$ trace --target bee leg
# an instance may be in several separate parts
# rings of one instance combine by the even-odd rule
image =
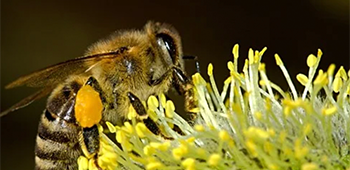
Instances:
[[[130,102],[138,115],[139,116],[142,118],[140,119],[144,118],[144,119],[148,117],[147,113],[141,101],[137,96],[130,92],[127,93],[127,94],[130,101]]]
[[[172,68],[173,72],[173,76],[175,80],[174,79],[173,84],[178,93],[184,96],[185,98],[185,111],[189,113],[190,113],[190,120],[194,120],[197,116],[198,108],[198,102],[195,96],[194,95],[194,86],[192,82],[185,74],[180,68],[174,67]]]
[[[162,133],[160,129],[156,123],[147,115],[147,112],[143,105],[141,101],[137,96],[130,92],[127,93],[130,102],[141,120],[142,120],[145,125],[153,134],[162,136],[163,138],[168,139],[173,139],[169,137],[168,137],[163,134]]]
[[[82,150],[84,154],[87,158],[94,158],[94,161],[95,165],[99,170],[102,169],[98,164],[98,153],[100,145],[99,138],[99,133],[97,125],[93,125],[92,127],[88,127],[82,128],[82,130],[79,135],[80,137],[80,143]]]
[[[194,60],[196,67],[196,72],[199,73],[200,73],[200,68],[199,61],[197,56],[183,56],[182,58],[186,60]]]
[[[150,79],[149,83],[147,83],[151,86],[155,86],[159,84],[163,81],[168,77],[169,77],[170,74],[171,76],[170,72],[171,74],[171,70],[167,70],[166,73],[165,73],[160,77],[154,80],[155,79]]]
[[[103,92],[101,87],[98,82],[94,77],[89,77],[89,78],[85,84],[85,85],[89,85],[97,92],[98,92],[101,99],[102,103],[106,103],[106,100],[104,92]]]
[[[82,129],[80,133],[79,132],[80,140],[80,145],[84,154],[87,158],[92,158],[94,159],[94,163],[97,168],[97,169],[102,170],[98,163],[98,154],[100,146],[100,136],[98,128],[96,124],[95,124],[91,127],[82,127]],[[85,84],[86,85],[90,86],[98,93],[102,103],[106,103],[106,100],[105,95],[100,86],[97,80],[93,77],[89,77]]]
[[[173,85],[177,92],[185,97],[185,111],[189,113],[190,113],[190,120],[194,120],[197,116],[198,108],[198,102],[194,95],[194,86],[191,81],[186,75],[179,67],[174,66],[159,78],[155,80],[151,79],[149,83],[150,86],[154,86],[159,84],[168,77],[171,72],[174,78],[173,83]]]

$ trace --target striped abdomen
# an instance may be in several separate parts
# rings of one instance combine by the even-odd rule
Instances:
[[[81,128],[76,122],[74,115],[75,95],[80,87],[77,83],[71,83],[69,86],[59,87],[55,89],[49,98],[47,103],[47,107],[41,117],[41,120],[39,124],[37,138],[36,137],[35,157],[36,169],[51,170],[56,170],[60,169],[69,170],[78,169],[77,160],[80,155],[84,155],[79,144],[79,132]]]

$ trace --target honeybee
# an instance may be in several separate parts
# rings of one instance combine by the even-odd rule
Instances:
[[[38,128],[38,132],[36,140],[35,159],[36,169],[77,169],[77,158],[81,155],[98,159],[99,141],[99,132],[97,128],[98,123],[102,124],[107,121],[119,125],[124,122],[130,105],[134,107],[140,118],[153,133],[159,134],[160,130],[155,123],[148,117],[145,109],[141,102],[147,100],[148,96],[167,92],[172,87],[185,97],[185,107],[187,112],[192,113],[196,106],[196,101],[193,95],[193,85],[184,71],[184,58],[194,59],[191,57],[183,57],[180,35],[173,27],[167,24],[149,21],[142,30],[122,31],[112,34],[109,38],[99,41],[88,48],[86,54],[82,57],[62,62],[22,77],[9,84],[5,88],[12,88],[25,85],[31,87],[43,87],[40,91],[28,97],[1,113],[1,116],[26,106],[32,102],[51,93],[48,98],[46,108],[43,112]],[[95,165],[99,167],[96,160]]]

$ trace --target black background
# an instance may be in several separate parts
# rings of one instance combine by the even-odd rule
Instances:
[[[220,88],[223,80],[228,76],[226,62],[232,59],[231,49],[235,43],[240,43],[240,69],[243,64],[249,48],[260,50],[267,45],[268,49],[263,58],[263,62],[267,63],[267,72],[270,79],[280,85],[284,90],[288,90],[281,72],[275,64],[273,54],[278,53],[284,62],[296,84],[295,75],[300,72],[307,74],[306,57],[312,53],[316,54],[318,47],[325,53],[319,67],[326,70],[331,63],[335,63],[338,69],[341,64],[348,70],[349,66],[349,1],[343,0],[327,1],[323,0],[285,1],[232,1],[228,2],[184,1],[81,1],[44,1],[2,0],[1,5],[1,110],[5,109],[36,90],[24,87],[16,89],[4,90],[4,86],[18,77],[44,67],[82,55],[87,46],[101,38],[105,37],[116,30],[135,28],[140,29],[148,20],[152,20],[170,23],[179,31],[182,37],[184,53],[199,56],[201,63],[202,73],[206,78],[206,68],[209,62],[214,63],[214,73]],[[16,112],[1,118],[1,168],[6,169],[34,169],[34,145],[38,121],[45,104],[45,100],[41,100],[29,106]],[[186,68],[189,73],[194,73],[193,63],[188,63]],[[296,85],[299,90],[302,86]]]

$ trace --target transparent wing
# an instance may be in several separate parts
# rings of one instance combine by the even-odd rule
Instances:
[[[83,73],[88,69],[94,66],[100,61],[102,60],[115,58],[120,52],[116,51],[114,52],[104,53],[83,57],[70,60],[48,67],[30,74],[19,78],[6,86],[7,89],[25,85],[31,87],[36,87],[53,86],[65,80],[70,75],[79,74]]]
[[[93,67],[101,61],[112,59],[119,56],[120,54],[119,50],[117,51],[87,56],[70,60],[51,66],[22,77],[9,84],[4,88],[8,88],[7,89],[25,85],[31,87],[43,87],[42,89],[35,93],[23,99],[8,109],[0,113],[0,117],[1,117],[9,113],[24,107],[30,104],[36,100],[41,98],[47,95],[56,87],[58,83],[62,83],[68,76],[76,74],[81,74]]]
[[[0,117],[1,117],[9,113],[17,110],[24,107],[28,106],[30,104],[34,101],[39,99],[47,95],[52,91],[54,87],[48,87],[48,86],[40,90],[33,94],[23,99],[8,109],[0,113]]]

